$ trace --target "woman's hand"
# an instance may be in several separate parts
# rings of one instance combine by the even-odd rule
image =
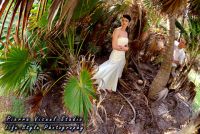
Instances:
[[[128,45],[126,45],[123,47],[124,51],[128,51],[129,49]]]
[[[112,36],[112,48],[119,51],[128,51],[128,47],[124,47],[124,46],[117,45],[117,40],[119,36],[120,32],[120,29],[115,29]],[[126,44],[126,46],[127,46],[127,45]]]
[[[124,47],[125,51],[128,51],[129,49],[128,45],[127,47]]]
[[[128,51],[129,49],[127,45],[125,46],[118,46],[121,52],[122,51]]]

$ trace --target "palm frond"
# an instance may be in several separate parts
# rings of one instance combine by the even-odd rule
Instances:
[[[89,112],[92,107],[92,100],[96,98],[95,89],[94,85],[93,84],[93,80],[91,79],[93,74],[92,74],[95,68],[94,67],[94,59],[90,60],[91,56],[90,55],[88,59],[87,59],[84,57],[79,61],[74,69],[70,69],[70,70],[68,73],[68,81],[66,85],[65,84],[64,97],[64,101],[65,105],[69,110],[72,114],[82,116],[84,116],[85,121],[87,121],[88,112]]]
[[[1,9],[0,9],[0,19],[2,15],[7,6],[7,4],[10,2],[7,0],[4,1],[4,3],[2,5]],[[0,4],[1,5],[1,3]],[[2,1],[1,2],[2,2]]]
[[[154,4],[155,5],[159,8],[157,9],[160,9],[161,13],[164,13],[170,15],[176,14],[184,9],[187,5],[187,0],[152,0]]]
[[[38,76],[38,72],[41,71],[40,66],[35,63],[31,64],[29,69],[24,79],[21,83],[19,88],[21,89],[18,91],[18,94],[24,94],[24,95],[28,94],[32,94],[33,90],[34,92],[34,87],[37,81]],[[28,93],[27,91],[28,89]]]
[[[90,97],[94,98],[95,96],[95,94],[93,90],[92,84],[92,80],[90,80],[90,76],[88,72],[86,70],[82,70],[82,72],[80,72],[80,74],[79,78],[73,77],[72,76],[68,82],[67,86],[65,88],[65,100],[64,98],[65,103],[71,112],[75,115],[82,115],[83,113],[86,120],[87,116],[87,115],[89,111],[92,107],[91,100],[90,102]]]
[[[4,3],[5,10],[3,7],[2,10],[6,11],[6,12],[2,26],[2,27],[1,34],[4,28],[4,23],[7,17],[7,13],[12,13],[11,19],[10,21],[6,39],[8,40],[10,35],[10,30],[12,27],[14,23],[13,19],[17,16],[18,16],[18,21],[16,27],[16,38],[21,38],[18,36],[24,37],[25,30],[29,22],[29,27],[30,27],[34,28],[33,22],[38,22],[41,20],[46,20],[41,22],[46,22],[45,26],[45,31],[48,30],[47,37],[52,36],[57,36],[63,33],[66,35],[68,29],[68,25],[73,21],[70,20],[76,20],[80,19],[84,17],[88,14],[90,14],[103,2],[99,0],[92,1],[88,1],[70,0],[67,1],[63,0],[54,0],[50,1],[46,0],[38,0],[40,1],[36,2],[33,0],[13,0],[8,4]],[[39,28],[42,27],[38,24],[35,28]],[[21,34],[19,34],[19,30],[21,26]],[[40,29],[40,32],[44,32],[44,29]],[[30,17],[31,16],[31,21],[28,21]],[[45,17],[43,15],[46,13]],[[50,6],[50,10],[48,10],[49,8]]]
[[[49,10],[48,10],[52,4],[51,1],[47,1],[47,3],[45,3],[45,7],[44,5],[41,10],[40,9],[41,8],[36,2],[35,4],[34,2],[33,7],[30,12],[31,16],[29,17],[28,28],[29,31],[35,31],[35,29],[39,29],[38,34],[38,36],[42,36],[47,32],[48,28],[48,25],[49,21],[48,23]],[[39,14],[39,11],[37,10],[40,10],[40,12]]]
[[[22,26],[22,36],[23,38],[23,34],[26,26],[27,26],[27,22],[29,17],[29,15],[32,5],[34,1],[35,0],[27,0],[29,1],[23,0],[17,0],[15,1],[13,0],[9,3],[11,4],[6,4],[5,6],[9,5],[10,6],[6,9],[6,13],[5,16],[3,20],[2,26],[0,34],[0,38],[1,37],[3,29],[4,29],[4,24],[8,14],[10,11],[12,14],[11,18],[7,32],[7,38],[5,39],[9,40],[10,34],[14,20],[15,16],[18,14],[19,18],[18,19],[18,23],[16,27],[16,36],[19,37],[19,32],[18,32],[20,25],[21,19],[23,19]],[[19,13],[17,11],[20,9]],[[13,8],[13,9],[11,8],[12,6]]]
[[[26,108],[27,113],[31,115],[32,116],[36,115],[40,110],[41,112],[41,107],[44,103],[48,103],[43,101],[45,101],[45,98],[48,92],[46,92],[46,89],[50,89],[52,87],[53,83],[53,81],[50,75],[50,72],[42,72],[44,73],[39,73],[38,76],[37,80],[34,87],[34,91],[35,91],[33,95],[30,96],[25,100]]]
[[[50,12],[48,18],[48,29],[51,30],[53,22],[59,10],[59,9],[62,5],[64,1],[62,0],[54,0],[50,8]]]
[[[10,15],[12,14],[8,14],[6,20],[0,20],[0,25],[1,29],[3,26],[4,28],[2,31],[1,40],[3,43],[1,44],[5,47],[7,47],[8,44],[6,43],[7,39],[6,41],[7,35],[7,31],[9,26],[9,22],[10,22],[12,16]],[[14,43],[15,39],[14,41],[15,38],[13,37],[16,35],[15,30],[15,28],[13,28],[17,25],[14,23],[12,28],[11,29],[9,40],[10,42]],[[17,22],[17,18],[18,20],[17,16],[15,16],[14,21],[15,22]]]
[[[36,114],[39,110],[42,104],[42,103],[44,96],[42,92],[39,92],[35,94],[36,95],[31,96],[28,98],[27,99],[25,102],[26,104],[26,110],[29,114],[33,116],[36,115]]]
[[[22,25],[22,36],[23,38],[23,34],[26,29],[26,27],[27,27],[30,14],[30,11],[34,2],[34,0],[28,0],[25,7],[24,12],[23,20]]]
[[[3,89],[7,92],[14,90],[18,92],[20,94],[25,92],[25,91],[28,87],[31,88],[36,80],[37,75],[38,71],[38,66],[32,63],[31,58],[27,50],[23,48],[13,47],[12,46],[10,50],[7,54],[7,57],[3,57],[2,55],[1,60],[0,69],[1,71],[0,84],[2,88]]]
[[[74,10],[77,5],[79,1],[80,0],[68,0],[70,1],[66,1],[63,6],[61,11],[60,16],[55,26],[56,29],[58,29],[58,26],[59,28],[64,21],[64,29],[63,27],[64,34],[64,36],[67,30],[67,28],[73,15]],[[52,16],[51,18],[53,18]]]
[[[10,8],[12,7],[12,3],[15,1],[13,0],[12,1],[9,5],[4,17],[1,22],[1,27],[0,34],[0,38],[1,38],[4,28],[5,23],[8,15],[9,13]],[[1,17],[3,13],[2,13],[0,17]],[[6,8],[6,7],[5,6],[5,8]]]

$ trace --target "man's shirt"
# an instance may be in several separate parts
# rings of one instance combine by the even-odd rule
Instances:
[[[184,61],[185,57],[185,53],[183,49],[179,49],[178,46],[179,42],[178,44],[176,40],[174,43],[174,49],[173,60],[175,61],[179,61],[179,64],[182,64]]]

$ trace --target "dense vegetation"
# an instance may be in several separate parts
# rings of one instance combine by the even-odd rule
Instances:
[[[0,34],[0,76],[0,87],[1,95],[14,96],[13,110],[20,106],[20,112],[16,116],[28,115],[33,117],[37,114],[50,117],[64,114],[71,115],[78,115],[84,118],[86,127],[85,132],[104,133],[109,133],[108,128],[104,128],[100,127],[110,114],[114,114],[108,107],[117,101],[124,106],[117,108],[129,107],[125,116],[133,116],[131,122],[134,127],[140,121],[139,112],[142,108],[149,116],[145,118],[147,123],[141,132],[147,132],[152,133],[165,132],[156,126],[156,115],[152,110],[155,105],[161,106],[161,104],[174,99],[179,94],[185,97],[189,107],[195,106],[195,112],[198,113],[200,97],[198,76],[200,65],[200,59],[199,55],[200,51],[200,2],[197,0],[144,0],[140,1],[124,0],[119,1],[111,0],[19,0],[1,1],[0,16],[0,25],[1,29]],[[129,36],[129,50],[126,56],[127,63],[123,73],[123,77],[119,80],[118,92],[114,93],[106,93],[98,91],[96,86],[91,78],[95,72],[96,66],[106,60],[111,51],[111,35],[114,28],[120,25],[120,17],[123,13],[127,13],[131,16],[132,20],[128,30]],[[175,39],[181,37],[185,38],[187,45],[186,51],[187,55],[184,65],[177,78],[171,80],[170,75],[173,52],[173,43]],[[192,118],[188,116],[187,121],[180,123],[177,132],[186,133],[180,126],[182,125],[195,126],[191,132],[198,130],[198,117],[189,122]],[[165,48],[163,50],[158,49],[157,44],[161,37]],[[140,106],[133,102],[143,102]],[[116,123],[112,132],[114,133],[117,126]],[[124,105],[121,101],[123,100],[129,104]],[[128,133],[123,131],[119,130],[118,133]],[[195,81],[194,75],[197,75],[197,81]],[[137,128],[131,131],[136,132]],[[135,100],[138,95],[139,99]]]

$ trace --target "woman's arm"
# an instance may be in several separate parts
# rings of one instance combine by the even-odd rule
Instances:
[[[128,51],[129,49],[128,45],[126,45],[121,48],[125,51]]]
[[[125,51],[125,48],[122,46],[117,45],[117,41],[119,34],[119,30],[117,29],[115,29],[112,36],[112,48],[119,51]]]

